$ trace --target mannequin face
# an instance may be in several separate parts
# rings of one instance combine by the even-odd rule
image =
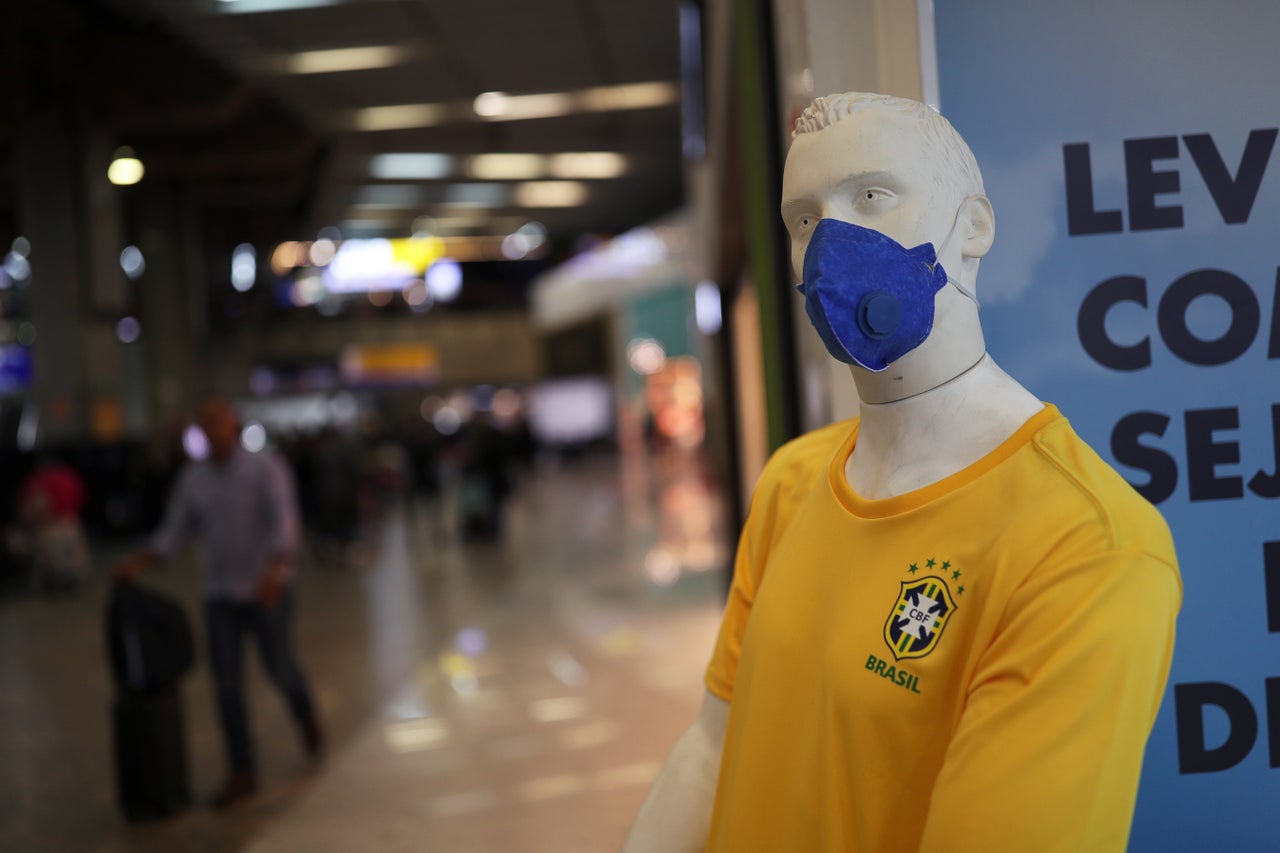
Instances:
[[[873,229],[910,248],[930,241],[938,250],[955,224],[956,232],[939,259],[950,274],[958,276],[966,223],[957,223],[957,210],[964,199],[937,179],[937,155],[928,150],[914,118],[877,110],[868,110],[855,114],[819,131],[796,136],[788,155],[783,178],[782,215],[791,238],[791,262],[798,279],[810,237],[820,218],[830,218]]]

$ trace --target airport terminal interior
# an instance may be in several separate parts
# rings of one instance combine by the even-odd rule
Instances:
[[[985,0],[16,0],[0,4],[0,851],[579,853],[686,849],[779,850],[1270,850],[1280,741],[1280,681],[1266,669],[1280,623],[1279,408],[1264,377],[1280,358],[1280,280],[1276,275],[1275,0],[1031,3]]]
[[[0,746],[0,849],[40,851],[595,851],[617,848],[670,746],[698,712],[743,510],[739,397],[730,361],[728,269],[743,263],[741,246],[716,249],[701,230],[725,155],[708,150],[708,92],[709,9],[700,2],[357,0],[53,0],[9,6],[0,15],[3,121],[0,134]],[[254,792],[222,803],[229,772],[205,624],[204,530],[129,583],[181,609],[190,641],[185,667],[163,687],[179,704],[186,796],[153,812],[129,801],[127,719],[136,649],[113,647],[120,567],[163,527],[184,469],[219,452],[199,413],[211,399],[233,406],[236,453],[273,460],[292,486],[282,499],[297,518],[288,631],[312,695],[321,742],[306,742],[252,641],[245,647],[245,703],[256,756]],[[748,386],[749,444],[764,453],[763,398]],[[746,328],[737,349],[751,354],[759,333]]]

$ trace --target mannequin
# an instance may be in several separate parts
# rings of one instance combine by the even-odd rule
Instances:
[[[624,851],[858,850],[863,851],[1124,850],[1142,755],[1167,677],[1181,591],[1173,548],[1164,520],[1073,432],[1065,418],[1009,377],[986,352],[976,297],[978,263],[994,245],[995,219],[972,154],[951,125],[922,103],[853,92],[817,99],[798,120],[784,174],[782,211],[807,313],[831,355],[848,364],[863,404],[860,418],[808,433],[776,451],[761,477],[735,560],[734,582],[706,679],[708,691],[700,716],[675,746],[634,823]]]
[[[942,247],[937,260],[974,294],[979,260],[991,249],[995,234],[994,214],[978,180],[966,180],[963,167],[936,157],[917,127],[921,119],[909,113],[866,108],[828,126],[796,135],[784,172],[782,214],[790,235],[793,267],[799,276],[815,219],[836,219],[874,229],[909,247],[929,242]],[[928,485],[967,466],[997,446],[1043,405],[999,368],[986,353],[976,301],[950,285],[937,292],[934,326],[925,342],[878,373],[851,364],[850,369],[862,402],[860,439],[846,466],[846,475],[855,492],[869,499],[886,498]]]

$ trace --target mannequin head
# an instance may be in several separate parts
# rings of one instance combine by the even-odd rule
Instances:
[[[974,293],[978,263],[992,245],[994,220],[974,156],[950,124],[933,110],[918,102],[878,95],[849,93],[815,99],[797,122],[784,174],[782,214],[791,239],[792,265],[799,277],[811,234],[820,219],[835,219],[878,231],[909,248],[932,242],[945,271]],[[851,368],[865,402],[886,402],[917,394],[943,383],[977,363],[985,350],[975,304],[955,287],[948,286],[937,292],[933,329],[925,342],[877,374],[855,367]]]
[[[900,115],[914,120],[930,152],[940,189],[946,188],[959,192],[960,196],[981,195],[985,193],[981,172],[971,149],[950,123],[938,112],[925,104],[907,99],[868,93],[851,92],[815,98],[797,120],[792,135],[793,139],[804,134],[817,132],[861,112],[876,110]]]

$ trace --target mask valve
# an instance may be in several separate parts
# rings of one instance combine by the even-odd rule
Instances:
[[[891,294],[884,291],[877,291],[864,295],[856,308],[856,320],[860,329],[867,337],[878,340],[886,338],[893,334],[901,324],[903,313],[900,301]]]

